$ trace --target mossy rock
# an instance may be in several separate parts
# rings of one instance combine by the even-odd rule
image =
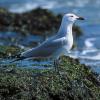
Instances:
[[[62,60],[60,65],[59,68],[59,73],[52,69],[50,70],[37,70],[31,69],[17,68],[16,65],[12,64],[11,64],[7,67],[4,69],[5,68],[0,68],[0,99],[3,100],[43,100],[56,100],[54,99],[61,100],[100,100],[100,82],[96,79],[96,75],[86,66],[85,65],[81,65],[78,61],[68,57],[62,57],[61,60]],[[10,68],[12,68],[12,71],[8,71],[6,70]]]
[[[22,51],[21,50],[21,49],[17,47],[11,46],[0,46],[0,58],[6,58],[10,56],[14,55]]]
[[[58,30],[60,26],[62,18],[62,15],[60,14],[56,15],[48,10],[47,9],[37,8],[33,10],[32,11],[20,14],[13,13],[6,11],[8,10],[3,10],[3,12],[1,8],[0,17],[0,31],[15,31],[23,33],[24,35],[31,34],[29,33],[34,34],[45,35],[45,33],[46,33],[50,34],[55,32],[55,34]],[[73,29],[74,33],[79,34],[76,36],[78,36],[82,33],[81,29],[77,26],[74,26]]]
[[[0,13],[7,13],[8,11],[8,10],[4,8],[0,8]]]

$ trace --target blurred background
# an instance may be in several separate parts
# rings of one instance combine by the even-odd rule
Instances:
[[[16,46],[22,49],[26,49],[25,50],[31,47],[39,45],[39,44],[45,40],[50,36],[51,36],[50,31],[53,35],[53,33],[57,32],[57,30],[60,24],[61,20],[63,14],[66,13],[72,12],[85,18],[85,21],[75,23],[77,24],[75,25],[80,27],[74,28],[79,31],[74,31],[77,33],[82,33],[76,40],[77,47],[71,51],[70,57],[79,58],[81,63],[83,63],[87,65],[90,65],[93,70],[99,73],[100,73],[100,0],[0,0],[0,9],[1,7],[0,14],[0,42],[1,48],[5,48],[4,45],[7,46]],[[47,10],[41,10],[40,8],[45,9],[49,9]],[[41,17],[43,17],[43,19],[38,19]],[[43,33],[45,35],[40,35]],[[25,61],[24,64],[26,65]],[[38,20],[37,21],[37,22],[34,21]],[[45,17],[48,16],[50,17]],[[39,27],[38,25],[39,22]],[[27,19],[27,23],[26,21]]]
[[[60,13],[73,12],[78,13],[87,17],[88,18],[90,19],[88,21],[92,20],[92,22],[95,21],[93,22],[98,23],[99,18],[100,16],[99,11],[100,1],[98,0],[83,0],[85,1],[77,0],[54,0],[56,1],[52,0],[22,0],[24,1],[16,0],[0,0],[0,7],[2,7],[6,8],[10,11],[16,13],[21,13],[29,11],[38,7],[46,8],[47,9],[51,10],[55,13]],[[96,17],[97,15],[98,17],[98,18]]]

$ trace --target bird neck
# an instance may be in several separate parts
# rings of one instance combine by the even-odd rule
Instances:
[[[61,25],[59,29],[58,34],[61,38],[62,35],[62,37],[66,37],[67,35],[67,37],[72,36],[72,30],[73,22],[70,22],[63,19],[61,23]]]

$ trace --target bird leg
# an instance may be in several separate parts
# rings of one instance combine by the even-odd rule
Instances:
[[[55,61],[54,59],[54,63],[55,71],[58,72],[59,72],[59,69],[58,69],[60,61],[58,60],[60,59],[56,59]]]

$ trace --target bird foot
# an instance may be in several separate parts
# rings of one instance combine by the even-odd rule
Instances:
[[[54,67],[56,72],[59,73],[59,67],[60,61],[61,60],[58,59],[54,60]]]

